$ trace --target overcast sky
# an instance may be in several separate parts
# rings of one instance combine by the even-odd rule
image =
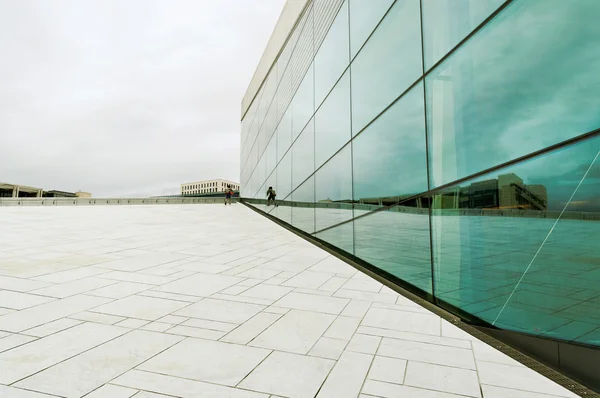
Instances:
[[[179,183],[213,178],[239,180],[239,141],[241,101],[286,0],[52,0],[0,0],[0,181],[66,191],[88,190],[96,196],[143,196],[179,193]]]

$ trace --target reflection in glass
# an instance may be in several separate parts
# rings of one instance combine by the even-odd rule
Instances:
[[[354,226],[353,222],[347,222],[349,223],[342,224],[338,226],[319,233],[314,236],[326,242],[351,254],[353,254],[354,250]]]
[[[397,1],[355,59],[351,65],[352,81],[352,108],[353,134],[357,133],[370,121],[422,75],[420,12],[419,0],[403,0]]]
[[[358,219],[354,220],[355,236],[355,255],[360,258],[409,283],[427,292],[432,293],[432,281],[428,209],[417,209],[410,207],[396,207],[386,211],[379,211]]]
[[[266,118],[262,127],[260,136],[259,145],[259,152],[263,153],[267,146],[276,129],[277,115],[277,111],[275,105],[269,109],[269,110]]]
[[[278,206],[274,208],[272,208],[271,212],[268,214],[270,214],[289,224],[293,223],[292,222],[292,215],[291,211],[292,209],[289,204],[290,203],[285,201],[279,202],[278,200]]]
[[[257,184],[253,187],[256,189],[263,185],[267,175],[266,172],[266,158],[267,157],[263,156],[258,163],[254,172],[256,176],[256,182]],[[260,192],[258,196],[259,198],[260,196]]]
[[[373,1],[355,0],[349,0],[350,26],[350,37],[351,57],[353,58],[373,31],[385,14],[394,0],[377,0]]]
[[[315,153],[314,142],[314,124],[312,120],[306,125],[306,127],[294,143],[292,147],[292,189],[298,186],[310,175],[314,172],[314,157]]]
[[[291,104],[292,110],[292,139],[294,139],[298,136],[314,113],[314,78],[313,63],[306,73],[303,80],[295,94],[294,98]]]
[[[436,296],[502,328],[564,339],[590,343],[584,336],[597,327],[600,316],[597,304],[591,306],[590,297],[600,297],[600,287],[598,283],[600,248],[598,241],[600,230],[600,136],[530,160],[445,190],[433,197],[432,231]],[[574,320],[578,324],[569,326]]]
[[[277,182],[277,186],[272,188],[276,189],[277,196],[277,200],[282,200],[286,198],[286,196],[290,194],[291,190],[291,165],[292,167],[291,158],[291,152],[288,152],[283,158],[276,168]],[[264,197],[263,193],[260,194]]]
[[[417,195],[427,190],[426,153],[424,115],[423,86],[420,84],[415,87],[382,115],[357,137],[353,140],[354,199],[363,203],[376,203],[379,198],[397,197],[399,201],[403,197]]]
[[[277,131],[277,161],[281,160],[291,145],[292,141],[292,125],[291,106],[285,113],[282,118],[278,126]]]
[[[241,182],[243,197],[253,198],[258,208],[380,268],[454,306],[505,329],[600,346],[600,163],[600,136],[588,134],[600,127],[600,53],[598,49],[600,0],[514,0],[345,0],[332,27],[325,26],[318,12],[313,18],[311,9],[325,5],[321,0],[308,4],[308,24],[300,23],[292,41],[299,46],[279,58],[291,57],[286,71],[275,68],[281,82],[275,94],[269,78],[242,121]],[[490,168],[577,136],[579,142],[491,172]],[[277,192],[278,207],[265,207],[265,190],[272,185]],[[312,67],[315,32],[328,31]],[[422,80],[422,61],[427,67],[440,63]],[[469,39],[446,58],[447,53],[468,35]],[[474,29],[498,10],[497,14],[472,35]],[[421,43],[420,11],[423,15],[423,47]],[[349,51],[356,60],[346,69]],[[267,106],[274,92],[276,108]]]
[[[319,49],[314,61],[315,69],[315,103],[317,108],[342,74],[349,62],[348,11],[348,6],[346,1],[340,9],[336,17]]]
[[[513,2],[426,78],[431,187],[442,185],[600,127],[600,98],[597,94],[600,89],[600,53],[598,49],[600,2],[593,0],[585,0],[574,3],[557,0],[532,0]]]
[[[422,0],[422,8],[424,43],[425,67],[429,69],[472,31],[501,5],[506,0]]]
[[[315,224],[314,192],[314,176],[307,180],[292,193],[291,197],[294,207],[292,207],[292,225],[297,228],[309,233],[314,232]]]
[[[276,165],[277,161],[277,134],[274,134],[271,138],[264,155],[266,160],[266,172],[268,176],[274,169]]]
[[[347,71],[319,109],[315,116],[315,165],[318,167],[328,159],[347,142],[351,137],[350,114],[350,81],[348,72]]]
[[[347,145],[321,168],[315,174],[315,198],[317,203],[316,216],[316,231],[349,219],[353,217],[352,206],[352,172],[351,149],[350,145]]]

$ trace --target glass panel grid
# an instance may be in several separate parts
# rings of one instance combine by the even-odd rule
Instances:
[[[580,0],[576,3],[555,0],[506,1],[502,0],[347,0],[342,4],[316,54],[312,43],[318,42],[314,28],[325,18],[315,10],[332,10],[335,6],[313,7],[293,44],[300,47],[286,49],[287,69],[276,68],[278,86],[265,85],[242,122],[242,191],[261,199],[270,185],[277,190],[277,207],[264,207],[270,214],[345,251],[462,310],[501,328],[591,345],[600,345],[600,254],[596,240],[600,233],[600,135],[592,132],[600,128],[600,77],[600,58],[596,38],[600,36],[600,1]]]

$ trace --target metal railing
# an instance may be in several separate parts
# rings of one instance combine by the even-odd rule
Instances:
[[[191,197],[187,198],[183,197],[172,197],[166,198],[158,197],[156,198],[0,198],[0,206],[80,206],[109,205],[154,205],[177,204],[208,204],[223,203],[225,197],[215,197],[205,198]],[[238,198],[232,198],[232,203],[238,201]]]

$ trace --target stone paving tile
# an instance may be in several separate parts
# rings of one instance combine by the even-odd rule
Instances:
[[[166,375],[136,370],[134,369],[115,379],[111,383],[117,385],[164,394],[169,396],[187,398],[210,397],[247,398],[269,398],[269,393],[261,393],[245,390],[193,380]]]
[[[209,296],[242,281],[242,278],[232,276],[204,273],[198,273],[169,283],[155,289],[164,292],[188,295],[193,296]]]
[[[153,288],[153,285],[143,284],[128,282],[119,282],[114,284],[87,292],[88,295],[117,299],[124,298],[131,295]]]
[[[4,337],[0,339],[0,353],[6,351],[10,350],[16,347],[21,346],[37,339],[35,337],[19,334],[11,334],[11,335]]]
[[[303,354],[307,354],[317,341],[332,323],[335,318],[333,315],[295,310],[291,310],[253,340],[249,345],[260,347]]]
[[[301,355],[279,352],[274,352],[251,373],[239,386],[247,389],[291,397],[306,398],[314,397],[323,383],[336,361]]]
[[[138,390],[109,384],[106,384],[95,390],[86,396],[86,398],[129,398],[135,395],[135,396],[139,398]]]
[[[150,323],[149,321],[145,320],[136,319],[132,318],[128,318],[128,319],[121,321],[114,325],[124,327],[135,329],[139,328]]]
[[[481,390],[486,398],[512,398],[571,397],[575,395],[510,358],[332,256],[241,205],[168,205],[3,209],[3,224],[13,234],[0,234],[0,308],[0,328],[0,385],[1,398],[83,397],[99,398],[218,397],[246,398],[307,397],[392,397],[437,398],[478,397]],[[235,220],[235,229],[223,230],[223,220]]]
[[[55,298],[49,297],[45,297],[41,295],[30,294],[26,293],[16,292],[5,290],[0,290],[0,307],[17,310],[21,310],[41,304],[55,300]]]
[[[4,369],[0,374],[0,384],[10,384],[74,356],[126,333],[127,329],[108,325],[85,323],[40,339],[4,352],[0,354],[0,369]]]
[[[170,348],[138,367],[138,369],[150,372],[173,375],[173,376],[231,386],[235,386],[270,354],[270,350],[207,340],[189,338]]]
[[[186,306],[186,303],[158,298],[139,296],[131,296],[126,298],[117,300],[107,304],[94,308],[94,311],[100,313],[146,320],[153,321],[172,313]]]
[[[357,396],[360,392],[364,380],[369,370],[373,357],[372,355],[363,354],[349,351],[345,351],[337,361],[332,371],[328,376],[326,381],[317,395],[318,398],[323,398],[346,397]]]
[[[261,305],[217,299],[208,298],[190,305],[174,313],[176,315],[213,321],[241,324],[249,319],[265,308]]]
[[[369,354],[375,354],[377,351],[381,342],[381,337],[376,336],[372,336],[356,333],[352,338],[349,343],[346,349],[350,351]]]
[[[56,320],[60,319],[79,312],[107,303],[110,299],[81,295],[77,295],[64,299],[58,300],[43,304],[20,311],[16,311],[0,316],[0,330],[14,332],[18,332]]]
[[[270,326],[282,316],[281,314],[277,314],[265,312],[261,312],[232,331],[219,340],[226,342],[240,344],[247,344],[266,329]]]
[[[15,386],[62,396],[82,396],[105,384],[126,371],[140,364],[180,341],[184,337],[152,332],[135,330],[87,351],[18,382]]]
[[[21,333],[25,334],[29,336],[44,337],[50,335],[83,323],[84,321],[66,318],[62,318],[55,321],[50,322],[27,330]]]
[[[351,339],[360,323],[360,319],[350,317],[338,316],[330,327],[326,332],[324,336],[327,337],[339,339],[347,341]]]
[[[377,380],[390,383],[399,384],[403,384],[404,380],[407,361],[399,359],[379,356],[375,356],[369,372],[368,378],[372,380]]]
[[[59,298],[64,298],[75,295],[88,292],[88,291],[114,284],[116,282],[110,280],[93,277],[90,277],[59,284],[33,291],[35,294]]]
[[[420,387],[433,390],[479,398],[481,397],[480,389],[476,371],[445,366],[436,365],[425,363],[409,361],[406,370],[406,374],[404,384],[408,386]]]
[[[276,306],[286,308],[308,311],[312,311],[338,315],[344,308],[348,304],[348,300],[344,299],[324,296],[292,292],[288,294],[273,304]]]

